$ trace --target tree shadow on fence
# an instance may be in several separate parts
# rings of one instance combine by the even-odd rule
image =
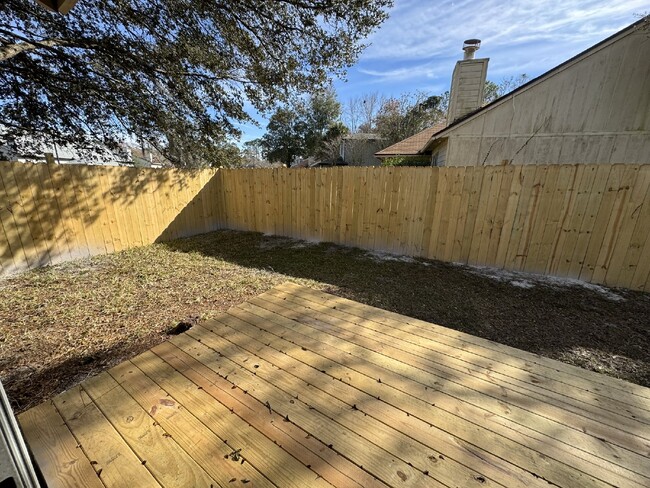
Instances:
[[[178,213],[182,213],[185,203],[191,200],[197,190],[197,172],[172,169],[159,170],[79,165],[56,165],[0,162],[0,276],[93,255],[109,253],[134,246],[152,243],[169,222],[173,222]],[[188,234],[175,233],[168,236],[175,237]],[[165,206],[176,205],[171,210]],[[168,210],[163,218],[163,210]]]

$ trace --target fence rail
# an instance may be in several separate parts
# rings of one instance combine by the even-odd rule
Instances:
[[[650,291],[650,165],[553,165],[423,168],[353,168],[183,171],[12,163],[0,163],[0,273],[4,274],[94,254],[100,254],[223,228],[254,231],[318,241],[327,241],[381,251],[580,279],[584,281]]]

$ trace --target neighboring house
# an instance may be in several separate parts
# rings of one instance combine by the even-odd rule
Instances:
[[[289,167],[294,168],[307,168],[313,166],[320,160],[313,156],[304,157],[302,156],[294,156]]]
[[[430,157],[434,164],[444,166],[516,164],[613,163],[650,163],[650,31],[646,18],[623,30],[489,104],[463,114],[450,114],[447,127],[434,133],[426,143],[417,150],[417,154]],[[459,95],[453,93],[456,86],[452,83],[451,99]]]
[[[0,160],[7,161],[39,163],[46,162],[46,153],[52,154],[54,162],[58,164],[75,164],[113,166],[130,166],[142,168],[160,168],[172,165],[156,149],[124,143],[115,151],[104,146],[96,146],[91,149],[81,149],[66,145],[57,145],[38,138],[25,136],[13,142],[12,147],[0,146]]]
[[[380,160],[375,155],[378,149],[382,147],[382,139],[380,135],[372,133],[353,133],[345,136],[341,139],[340,150],[340,156],[341,160],[349,165],[356,166],[371,166],[380,164]]]
[[[375,156],[383,160],[394,158],[405,159],[420,163],[427,160],[432,165],[439,165],[438,154],[432,157],[432,153],[424,149],[433,136],[441,131],[453,121],[465,116],[479,108],[483,103],[485,85],[489,58],[475,59],[475,52],[479,50],[481,42],[479,39],[468,39],[463,43],[464,58],[456,63],[452,77],[447,120],[443,123],[437,124],[399,142],[377,152]]]
[[[114,166],[134,165],[127,147],[114,152],[107,148],[96,148],[85,150],[81,150],[68,146],[55,145],[29,138],[23,138],[15,143],[15,147],[0,146],[0,160],[9,161],[38,163],[46,161],[46,154],[51,153],[56,164],[80,164]]]
[[[375,156],[382,161],[389,158],[401,158],[410,159],[416,161],[421,161],[425,158],[430,160],[430,155],[424,155],[421,151],[434,134],[440,131],[446,127],[446,123],[442,123],[423,130],[414,135],[375,153]]]
[[[249,169],[260,168],[270,169],[271,168],[279,168],[286,167],[285,163],[278,162],[270,162],[264,159],[257,159],[253,160],[250,160],[243,163],[241,167]]]
[[[137,147],[130,145],[124,145],[134,166],[139,167],[152,168],[157,169],[172,166],[172,163],[166,158],[156,149],[149,146],[145,146],[141,145]]]

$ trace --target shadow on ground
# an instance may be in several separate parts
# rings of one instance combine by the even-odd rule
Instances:
[[[182,322],[208,319],[289,280],[387,310],[431,322],[650,387],[650,294],[593,287],[569,286],[524,276],[511,276],[438,262],[378,254],[326,243],[317,244],[247,232],[222,231],[85,259],[30,271],[0,282],[0,376],[17,413],[50,398],[94,374],[149,349],[167,338],[166,331]]]
[[[163,244],[174,251],[193,253],[234,263],[238,265],[328,284],[325,291],[370,305],[456,329],[471,334],[634,382],[650,387],[650,294],[618,289],[612,290],[530,280],[525,288],[511,284],[511,280],[499,280],[470,268],[440,262],[383,255],[326,243],[315,244],[254,233],[222,231]]]

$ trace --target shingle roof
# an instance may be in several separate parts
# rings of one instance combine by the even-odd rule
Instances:
[[[447,126],[443,123],[441,124],[437,124],[401,141],[394,144],[375,153],[375,156],[379,157],[402,156],[412,156],[419,155],[421,150],[423,150],[426,144],[434,134],[442,130]]]

